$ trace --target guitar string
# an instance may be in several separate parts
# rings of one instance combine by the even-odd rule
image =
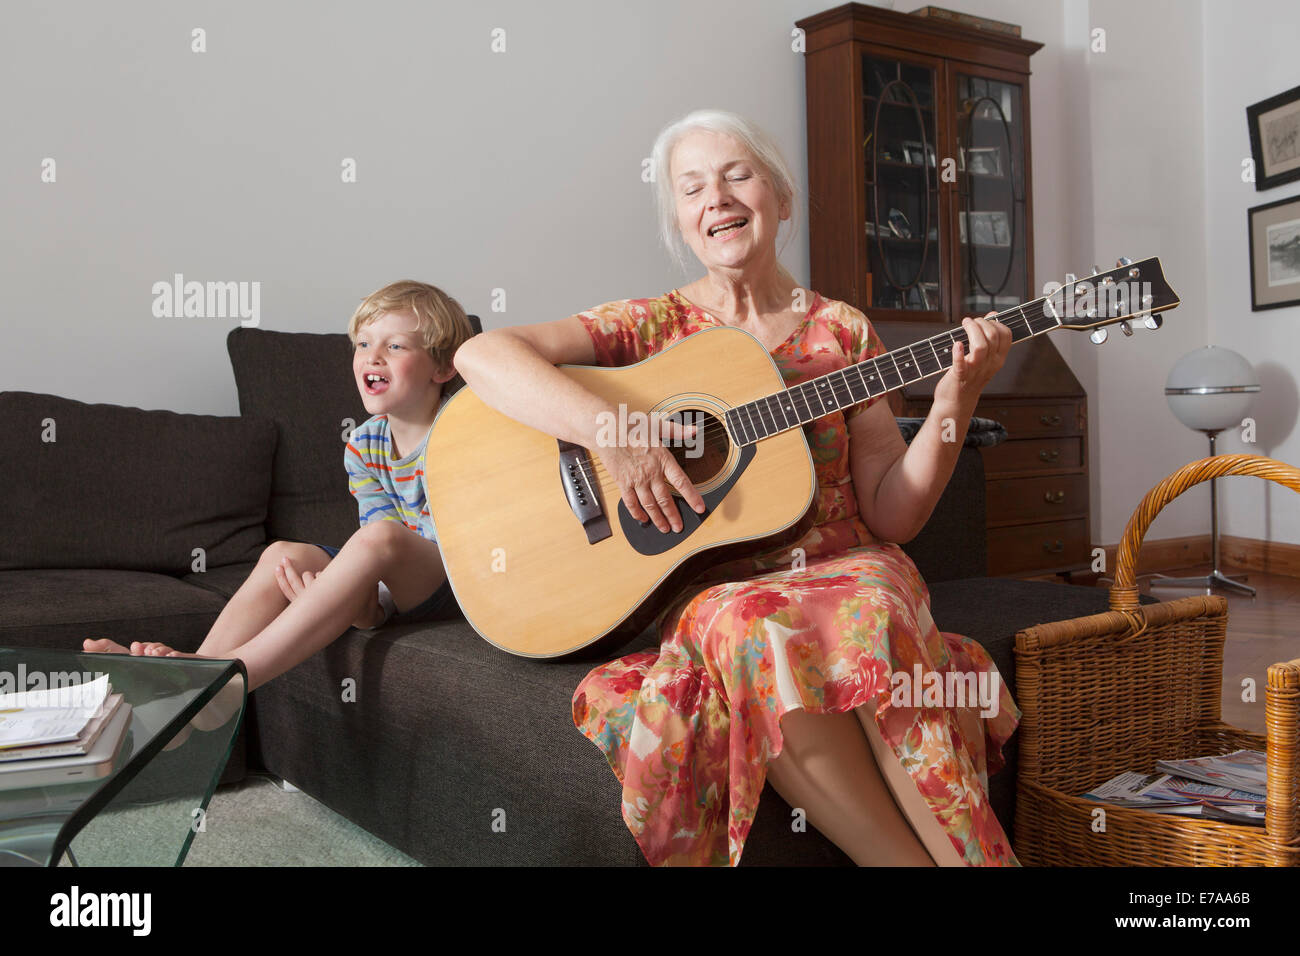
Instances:
[[[869,362],[876,362],[897,352],[910,351],[925,344],[930,344],[933,351],[937,354],[938,350],[934,348],[934,342],[947,337],[952,341],[947,348],[951,349],[951,344],[960,341],[969,346],[964,327],[957,327],[953,331],[940,333],[907,346],[876,356],[861,363],[853,364],[783,390],[788,393],[798,389],[802,390],[822,379],[826,379],[837,407],[823,415],[830,414],[837,410],[867,401],[871,396],[855,400],[851,386],[836,383],[831,377],[839,373],[846,372],[851,368],[859,368]],[[1035,332],[1032,322],[1048,316],[1044,306],[1058,296],[1063,296],[1064,287],[1056,292],[1019,305],[996,315],[995,320],[1000,321],[1015,332],[1018,324],[1022,324],[1029,332],[1028,338],[1061,326],[1060,316],[1052,315],[1055,324]],[[590,482],[598,473],[609,477],[601,462],[597,458],[593,465],[590,459],[581,463],[582,474]],[[717,437],[717,429],[721,428],[729,448],[731,441],[731,435],[723,421],[715,425],[706,424],[699,434],[703,434],[706,445],[711,432],[712,437]],[[913,381],[930,376],[943,369],[942,368],[922,375],[916,379],[902,380],[900,371],[898,372],[900,379],[899,385],[888,388],[879,394],[883,395]],[[732,408],[738,408],[747,405],[752,406],[760,402],[768,400],[782,393],[773,394]],[[796,426],[787,425],[757,439],[756,441],[787,430]],[[842,403],[841,390],[853,401]],[[811,412],[811,404],[805,395],[805,404]],[[775,424],[776,420],[770,408],[768,410]],[[814,421],[823,416],[815,416],[809,421]],[[791,400],[791,409],[796,408]],[[1097,277],[1090,277],[1087,281],[1091,281]],[[1152,314],[1158,310],[1151,309]],[[947,367],[951,368],[951,361]],[[800,425],[807,424],[801,421]],[[897,366],[897,360],[893,363]]]
[[[898,352],[913,350],[928,343],[937,355],[938,350],[934,348],[933,343],[944,338],[950,339],[952,344],[948,345],[946,351],[951,349],[953,344],[959,341],[969,347],[965,328],[961,327],[949,332],[944,332],[893,351],[880,354],[862,362],[844,367],[795,386],[791,386],[783,391],[788,392],[807,387],[821,379],[827,379],[837,407],[821,416],[814,416],[813,421],[854,404],[859,404],[868,400],[873,397],[878,397],[894,390],[894,388],[887,388],[876,396],[870,396],[844,403],[842,397],[853,399],[854,395],[851,387],[845,384],[834,382],[831,377],[870,362],[877,362]],[[1047,302],[1046,298],[1016,307],[1001,316],[1013,312],[1018,314],[1008,316],[1002,323],[1016,332],[1021,326],[1030,333],[1028,338],[1040,333],[1034,331],[1032,323],[1034,319],[1043,319],[1047,314],[1041,306],[1030,308],[1039,302]],[[611,477],[598,458],[582,461],[579,465],[579,469],[586,480],[590,483],[594,479],[598,481],[600,476],[607,478]],[[718,421],[716,425],[707,423],[697,434],[701,435],[703,443],[707,444],[709,437],[717,437],[720,431],[727,440],[727,448],[730,444],[730,433],[723,422]],[[752,405],[782,393],[773,393],[773,395],[764,397],[745,404]],[[941,368],[919,377],[923,378],[936,373],[946,367],[941,364]],[[900,380],[900,386],[920,379]],[[789,428],[779,428],[777,432],[769,433],[775,434],[797,426],[789,426]],[[811,405],[805,395],[805,403],[811,411]],[[600,487],[605,491],[603,482]],[[950,363],[946,368],[952,368]]]
[[[940,333],[927,339],[921,340],[909,346],[905,346],[892,352],[884,353],[860,363],[844,367],[798,385],[792,386],[784,391],[789,392],[809,386],[821,379],[826,379],[836,403],[836,408],[821,415],[815,416],[812,420],[831,414],[835,411],[866,401],[870,398],[880,396],[870,396],[855,400],[852,388],[844,384],[834,382],[832,377],[842,372],[846,372],[852,368],[872,362],[878,362],[886,357],[890,357],[896,352],[909,351],[925,344],[931,344],[936,340],[948,338],[954,343],[960,341],[969,346],[964,328],[959,328],[950,332]],[[1030,332],[1030,337],[1039,333],[1033,330],[1032,319],[1040,319],[1047,316],[1040,306],[1035,311],[1028,308],[1035,303],[1027,303],[1026,305],[1009,311],[1018,313],[1027,312],[1033,312],[1033,315],[1017,315],[1011,316],[1003,323],[1012,329],[1013,333],[1017,330],[1017,326],[1021,325]],[[609,477],[608,473],[599,459],[589,459],[578,465],[584,476],[589,482],[598,475]],[[708,436],[717,437],[720,431],[728,440],[727,444],[730,445],[730,435],[724,423],[719,421],[716,425],[706,424],[701,433],[705,436],[703,440],[707,444]],[[752,405],[771,398],[780,393],[773,393],[773,395],[764,397],[745,404]],[[763,437],[766,437],[789,429],[784,427]],[[900,386],[911,381],[915,381],[920,379],[900,380]],[[923,378],[937,373],[940,369],[919,377]],[[883,395],[899,386],[885,390],[878,395]],[[811,405],[805,396],[805,403],[811,411]],[[845,396],[851,401],[841,403]],[[950,368],[951,364],[946,367]],[[796,426],[788,426],[792,428]]]

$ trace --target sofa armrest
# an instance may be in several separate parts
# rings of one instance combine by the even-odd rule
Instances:
[[[951,478],[927,523],[914,539],[902,546],[927,583],[988,575],[984,463],[980,449],[966,446],[961,450]]]

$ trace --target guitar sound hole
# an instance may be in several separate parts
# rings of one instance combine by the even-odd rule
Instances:
[[[669,448],[675,459],[695,486],[704,485],[722,472],[727,462],[730,450],[730,444],[724,424],[715,416],[701,409],[681,409],[666,417],[670,420],[696,427],[696,434]]]

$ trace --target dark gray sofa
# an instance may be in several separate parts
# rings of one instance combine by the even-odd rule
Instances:
[[[11,439],[0,447],[14,481],[0,500],[0,645],[78,647],[84,637],[163,641],[193,651],[268,542],[278,538],[342,545],[357,524],[342,465],[343,434],[367,417],[351,382],[347,337],[235,329],[228,340],[242,414],[238,419],[148,412],[25,393],[0,393],[0,419]],[[383,840],[427,864],[645,864],[620,815],[620,786],[601,752],[573,728],[570,695],[593,662],[531,660],[508,655],[479,638],[462,618],[346,635],[302,665],[254,692],[225,781],[239,780],[250,768],[280,776]],[[941,629],[970,635],[989,651],[1014,693],[1013,634],[1024,626],[1106,610],[1105,590],[987,578],[981,452],[964,448],[952,480],[926,529],[906,547],[930,587],[934,619]],[[814,830],[792,832],[790,809],[770,787],[764,791],[743,864],[849,864],[848,858]],[[1009,766],[990,780],[992,805],[1013,840],[1016,741],[1004,748]],[[343,702],[343,681],[355,679],[356,702]],[[647,634],[616,654],[650,645]],[[57,428],[57,440],[48,442],[48,420]]]

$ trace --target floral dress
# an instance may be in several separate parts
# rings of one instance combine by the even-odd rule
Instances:
[[[969,865],[1019,865],[986,796],[989,774],[1004,767],[1001,748],[1019,723],[1020,713],[985,650],[970,638],[938,631],[930,617],[928,589],[899,545],[877,542],[859,516],[850,473],[847,421],[883,396],[843,412],[835,412],[805,426],[819,486],[815,527],[793,545],[717,566],[696,580],[658,617],[659,649],[632,653],[594,668],[579,684],[571,701],[575,726],[602,750],[623,787],[621,814],[650,864],[738,864],[764,787],[766,764],[782,752],[781,716],[795,709],[828,714],[868,707],[884,740],[925,801],[906,794],[914,807],[928,808],[962,861]],[[641,361],[695,331],[722,323],[673,291],[661,297],[610,302],[578,315],[592,338],[599,365],[619,366]],[[771,353],[788,387],[886,351],[864,314],[842,302],[817,297],[797,330]],[[997,693],[997,707],[943,706],[917,689],[895,696],[890,676],[899,671],[906,675],[981,675]],[[803,549],[803,568],[791,558]]]

